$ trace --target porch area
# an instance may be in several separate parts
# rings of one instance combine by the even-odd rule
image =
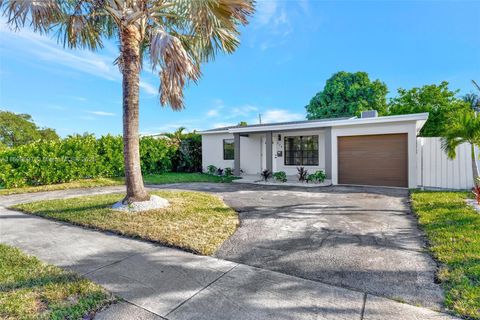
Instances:
[[[232,141],[234,150],[233,155],[233,167],[235,176],[242,176],[244,181],[250,183],[255,182],[260,179],[260,173],[265,170],[272,172],[285,172],[288,178],[288,182],[280,184],[292,183],[296,185],[301,184],[296,177],[297,173],[297,167],[303,167],[311,173],[321,170],[326,173],[327,179],[331,179],[332,164],[331,163],[332,155],[331,128],[322,128],[314,130],[263,131],[245,132],[234,132]]]

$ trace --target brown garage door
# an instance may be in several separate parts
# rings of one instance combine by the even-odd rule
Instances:
[[[338,137],[338,164],[339,184],[345,184],[372,185],[385,186],[408,187],[408,149],[407,134],[387,134],[385,135],[369,135]]]

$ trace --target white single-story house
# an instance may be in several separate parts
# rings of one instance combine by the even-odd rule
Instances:
[[[417,173],[417,135],[429,116],[425,113],[378,117],[376,112],[367,111],[359,118],[338,118],[226,127],[202,131],[202,164],[205,171],[210,164],[220,168],[232,167],[235,175],[245,174],[249,175],[258,174],[266,169],[273,172],[284,171],[288,175],[297,175],[297,168],[302,166],[312,173],[318,170],[323,170],[334,185],[339,184],[387,186],[415,188],[420,185]]]

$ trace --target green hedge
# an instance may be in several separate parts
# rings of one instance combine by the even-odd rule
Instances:
[[[178,172],[202,172],[202,144],[201,135],[195,133],[191,133],[186,135],[180,143],[177,154],[177,157],[173,169]]]
[[[67,182],[84,178],[107,177],[123,176],[124,172],[123,157],[123,144],[121,136],[114,136],[108,135],[97,139],[92,135],[72,135],[60,141],[41,141],[0,151],[0,185],[6,188],[22,187],[28,185],[41,185]],[[160,173],[172,170],[172,159],[178,152],[178,146],[167,139],[157,139],[150,137],[143,137],[140,141],[140,146],[142,173],[147,174]]]

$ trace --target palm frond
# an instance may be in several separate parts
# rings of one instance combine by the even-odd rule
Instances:
[[[475,145],[480,145],[480,118],[475,116],[474,112],[467,112],[465,113],[457,114],[455,118],[453,119],[446,132],[444,137],[442,137],[442,148],[447,154],[449,158],[454,159],[456,156],[456,148],[460,145],[464,143],[469,143]]]
[[[200,0],[196,1],[184,0],[177,0],[171,10],[179,19],[175,19],[175,27],[172,31],[182,35],[177,38],[181,39],[187,51],[198,59],[199,63],[208,61],[215,56],[216,52],[221,51],[229,53],[233,52],[239,44],[239,27],[248,23],[247,17],[252,14],[254,10],[253,0]]]
[[[191,81],[196,82],[200,77],[200,66],[214,57],[217,51],[232,53],[239,44],[239,27],[248,23],[247,18],[254,12],[254,0],[79,0],[0,0],[0,5],[10,24],[17,28],[23,27],[29,23],[37,30],[44,32],[54,29],[57,33],[58,39],[66,46],[73,48],[79,47],[93,50],[103,46],[102,39],[114,36],[119,38],[122,29],[134,26],[140,31],[140,56],[149,55],[153,68],[160,67],[159,75],[161,79],[160,92],[160,101],[162,105],[168,104],[175,110],[183,108],[183,88]],[[117,61],[121,69],[121,57]]]
[[[473,84],[477,89],[479,91],[480,91],[480,87],[478,83],[474,80],[471,80]]]
[[[58,26],[58,38],[62,41],[64,45],[73,48],[86,48],[94,50],[103,47],[102,38],[110,38],[116,35],[117,25],[113,17],[106,9],[107,7],[103,1],[95,0],[74,0],[76,1],[63,2],[62,9],[62,18]]]
[[[61,16],[61,9],[58,0],[0,0],[0,7],[3,11],[3,15],[7,17],[7,22],[17,30],[29,24],[36,31],[43,33],[47,32],[54,23],[58,22]]]
[[[154,69],[158,66],[161,66],[160,76],[161,80],[160,91],[160,100],[162,105],[169,104],[175,110],[183,109],[183,88],[189,80],[197,81],[200,76],[200,70],[186,51],[179,39],[169,34],[160,28],[154,28],[150,36],[150,56],[151,64]]]

